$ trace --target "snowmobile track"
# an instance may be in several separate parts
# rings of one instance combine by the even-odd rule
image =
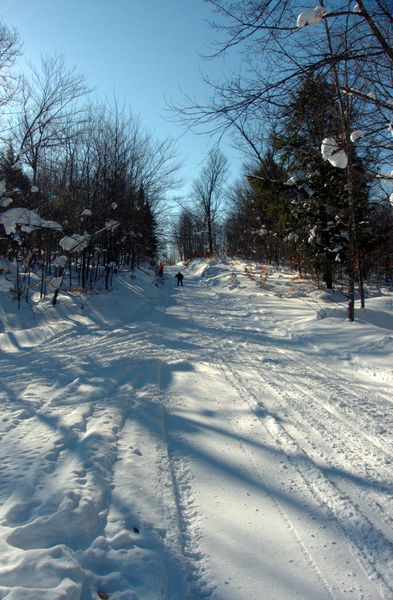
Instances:
[[[255,408],[262,404],[255,396],[255,392],[249,390],[240,377],[228,364],[222,361],[222,368],[225,374],[239,391],[241,397],[245,398],[251,410],[269,433],[273,442],[288,456],[290,461],[302,477],[307,486],[320,503],[324,505],[337,522],[344,530],[353,543],[354,551],[369,577],[381,582],[382,591],[387,597],[393,593],[393,582],[386,581],[378,566],[379,561],[383,560],[384,566],[393,564],[393,544],[386,540],[385,536],[372,525],[369,520],[352,500],[338,489],[335,483],[328,478],[320,468],[303,450],[282,424],[273,415],[262,419]],[[369,544],[364,545],[364,531],[367,531]],[[275,395],[279,395],[269,382],[265,381]]]
[[[233,369],[230,361],[225,359],[225,352],[219,358],[215,352],[212,365],[220,368],[223,374],[238,391],[240,397],[244,399],[271,439],[274,447],[288,456],[289,461],[299,474],[312,495],[344,531],[351,543],[353,550],[368,577],[378,582],[383,597],[389,597],[393,593],[393,572],[389,565],[393,565],[393,544],[387,540],[383,533],[376,528],[355,502],[338,488],[335,481],[328,478],[321,469],[288,431],[285,425],[280,422],[275,415],[269,414],[268,409],[246,384],[240,374]],[[304,388],[280,372],[268,377],[257,373],[264,389],[268,388],[281,405],[283,395],[280,383],[285,383],[284,388],[295,389],[297,397],[304,397]],[[342,435],[343,427],[348,427],[348,421],[321,402],[310,391],[306,392],[308,400],[329,416],[330,424],[333,417],[338,430]],[[370,435],[364,433],[356,426],[350,425],[351,431],[362,439],[357,446],[362,449],[364,440],[371,446],[371,457],[376,452],[383,452],[384,458],[388,456],[388,450],[381,443],[374,443]],[[261,344],[261,351],[270,357],[277,355],[277,350],[271,345]],[[183,295],[184,304],[191,319],[197,322],[196,313],[190,309],[189,305]],[[310,556],[315,570],[319,573],[320,569],[299,537],[300,542]],[[221,404],[217,401],[226,420],[231,424]],[[261,418],[258,408],[266,409],[266,414]],[[285,356],[294,362],[294,355],[289,353]],[[332,586],[325,580],[325,588],[332,590]],[[387,572],[392,575],[387,581],[383,574]],[[292,400],[291,393],[284,393],[288,400]],[[357,395],[350,392],[350,397],[354,401]],[[313,419],[314,426],[319,427],[318,421]],[[325,374],[322,383],[327,387]],[[364,532],[366,532],[367,543],[364,542]],[[307,364],[303,361],[302,368],[307,368]],[[284,509],[279,506],[280,511],[285,514]],[[333,375],[329,371],[330,380]],[[322,379],[320,373],[318,379]],[[240,350],[238,345],[236,351]]]

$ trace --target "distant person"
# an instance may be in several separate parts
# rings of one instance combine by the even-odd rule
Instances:
[[[175,276],[175,277],[177,280],[177,286],[183,286],[183,281],[184,277],[182,273],[179,271]]]
[[[163,265],[162,261],[159,265],[158,274],[159,277],[162,278],[163,278],[164,263]]]

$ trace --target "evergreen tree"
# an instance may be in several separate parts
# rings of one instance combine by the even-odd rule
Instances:
[[[31,196],[31,184],[28,177],[25,175],[20,166],[12,144],[10,141],[4,150],[0,154],[0,181],[4,181],[6,186],[7,194],[14,198],[18,198],[18,206],[27,206],[31,204],[30,200]]]
[[[247,182],[242,188],[238,186],[234,200],[235,206],[226,224],[228,252],[267,262],[279,262],[283,259],[287,259],[286,246],[284,241],[288,228],[288,218],[290,214],[291,190],[284,185],[287,178],[285,171],[276,161],[272,151],[268,150],[257,168],[247,176]]]
[[[347,197],[347,178],[344,170],[335,168],[323,160],[320,149],[322,138],[339,136],[340,126],[334,87],[322,80],[307,78],[291,100],[281,120],[281,126],[274,139],[275,145],[297,188],[303,190],[303,196],[292,204],[292,232],[307,255],[307,262],[323,280],[329,289],[333,286],[334,276],[338,266],[348,265],[348,235],[349,219]],[[367,228],[360,229],[358,224],[367,222],[368,203],[368,187],[365,172],[352,147],[356,175],[355,182],[357,203],[355,207],[355,216],[358,235],[356,248],[358,267],[361,268],[362,247],[367,243]]]

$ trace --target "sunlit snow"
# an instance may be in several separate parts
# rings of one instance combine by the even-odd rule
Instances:
[[[346,321],[346,299],[340,291],[329,292],[289,270],[238,260],[200,261],[166,267],[162,283],[148,267],[115,275],[112,291],[97,293],[60,291],[56,306],[39,296],[40,278],[32,274],[32,298],[18,310],[9,288],[15,275],[12,265],[2,263],[0,282],[0,398],[1,505],[0,512],[0,598],[15,600],[241,600],[388,600],[393,594],[393,506],[393,414],[393,294],[385,288],[368,293],[365,310],[356,305],[356,322]],[[185,287],[177,289],[175,275],[181,269]]]
[[[321,153],[324,160],[326,160],[335,167],[345,169],[348,163],[348,159],[345,151],[340,148],[334,138],[324,138],[321,144]]]

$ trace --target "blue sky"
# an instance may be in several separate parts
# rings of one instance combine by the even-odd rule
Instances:
[[[69,66],[75,66],[78,72],[86,76],[89,84],[95,88],[95,95],[103,99],[116,97],[119,103],[129,107],[135,116],[139,116],[144,127],[159,139],[180,137],[177,144],[180,159],[186,163],[181,175],[189,180],[181,192],[187,193],[190,180],[198,174],[212,142],[208,137],[188,133],[182,136],[183,130],[168,119],[166,100],[181,100],[181,91],[202,97],[206,90],[200,76],[200,70],[214,77],[219,77],[223,67],[222,63],[203,60],[201,54],[207,53],[214,34],[207,21],[212,15],[211,7],[202,0],[82,0],[1,0],[0,15],[4,23],[17,29],[23,43],[24,59],[38,65],[42,54],[51,55],[57,52],[64,55]],[[223,142],[222,149],[229,159],[233,173],[240,169],[240,156],[228,139]]]

